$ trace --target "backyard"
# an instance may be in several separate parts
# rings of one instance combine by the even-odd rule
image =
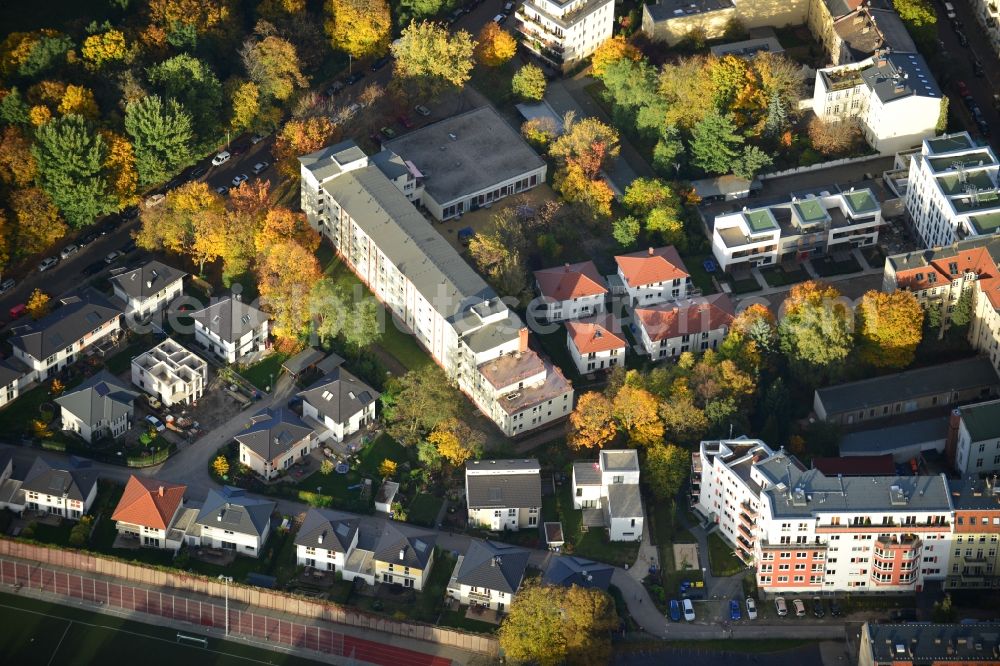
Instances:
[[[572,484],[564,483],[556,488],[555,507],[558,520],[562,522],[564,537],[566,541],[565,551],[569,554],[621,566],[634,564],[638,554],[639,542],[609,542],[605,528],[598,528],[582,531],[582,511],[573,508]],[[543,519],[547,511],[543,505]],[[551,514],[551,507],[547,513]]]
[[[258,389],[266,392],[270,390],[275,379],[283,372],[281,367],[289,355],[284,353],[273,351],[267,357],[256,363],[239,370],[239,374],[254,385]]]
[[[745,566],[735,555],[732,547],[725,542],[719,535],[715,533],[708,534],[709,555],[709,559],[713,576],[722,577],[734,575],[743,570]]]

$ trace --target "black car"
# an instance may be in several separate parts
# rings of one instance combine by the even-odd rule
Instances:
[[[813,609],[813,613],[816,618],[823,618],[825,615],[824,605],[822,599],[818,598],[814,598],[812,602]]]
[[[189,180],[193,180],[199,178],[207,173],[207,168],[203,166],[199,166],[192,169],[188,176]]]
[[[960,45],[967,48],[969,46],[969,42],[965,34],[961,31],[955,31]]]
[[[362,72],[355,72],[347,77],[345,80],[345,84],[349,86],[354,84],[362,80],[366,75]]]
[[[327,89],[326,94],[331,97],[335,96],[339,92],[344,89],[345,85],[343,81],[336,81]]]
[[[77,239],[76,244],[80,247],[84,247],[94,242],[100,236],[99,232],[92,231]]]
[[[391,61],[391,57],[387,55],[380,58],[373,62],[371,66],[371,71],[375,72],[381,69],[387,65]]]
[[[134,239],[131,239],[128,241],[119,248],[119,251],[123,254],[127,254],[135,250],[137,246]]]
[[[985,71],[982,62],[977,59],[972,61],[973,70],[975,75],[980,78],[985,77]]]
[[[136,205],[131,207],[127,208],[120,213],[121,218],[128,220],[138,217],[139,213],[139,209]]]
[[[832,617],[839,617],[842,615],[842,611],[841,607],[836,599],[831,599],[829,605],[830,613]]]
[[[980,133],[985,137],[990,137],[991,133],[990,128],[988,124],[985,120],[981,120],[977,122]]]
[[[970,95],[963,96],[963,101],[968,109],[972,110],[971,109],[977,106],[974,97]]]
[[[83,275],[90,277],[96,275],[106,268],[107,265],[104,259],[100,259],[85,267],[82,271]]]

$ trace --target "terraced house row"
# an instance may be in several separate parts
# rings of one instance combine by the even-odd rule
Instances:
[[[692,461],[693,507],[711,522],[744,562],[757,566],[758,587],[765,593],[800,592],[840,592],[865,593],[921,591],[928,581],[942,581],[946,587],[999,587],[1000,491],[996,478],[951,480],[944,475],[912,476],[831,476],[806,466],[783,450],[774,451],[758,439],[703,441]]]

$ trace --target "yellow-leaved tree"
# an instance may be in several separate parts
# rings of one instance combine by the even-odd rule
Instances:
[[[379,474],[384,479],[389,479],[395,476],[397,472],[398,466],[396,462],[390,459],[384,459],[379,466]]]
[[[126,39],[124,33],[116,29],[111,29],[105,32],[94,34],[85,38],[81,48],[81,53],[88,66],[98,69],[111,62],[122,61],[127,57]]]
[[[470,459],[479,457],[482,453],[483,446],[485,439],[481,433],[471,428],[464,422],[454,417],[450,417],[437,424],[432,432],[428,435],[427,440],[435,446],[438,453],[455,467],[459,467]]]
[[[912,292],[904,290],[889,293],[873,290],[864,294],[857,312],[861,358],[876,367],[903,368],[912,363],[916,350],[922,339],[924,310]]]
[[[489,67],[498,67],[507,62],[516,55],[517,43],[513,36],[493,21],[489,21],[483,27],[479,33],[475,51],[475,55],[478,62]]]
[[[274,318],[273,331],[280,344],[287,347],[295,344],[308,330],[312,314],[309,295],[314,285],[320,281],[322,272],[315,256],[293,240],[273,245],[258,259],[256,267],[261,302]]]
[[[48,314],[50,298],[47,294],[37,287],[31,294],[26,304],[26,309],[32,318],[36,320],[41,318]]]
[[[662,441],[664,433],[664,426],[658,414],[658,403],[654,395],[644,389],[625,384],[618,392],[612,402],[612,415],[618,426],[628,437],[630,444],[639,445],[648,445]]]
[[[570,447],[575,449],[588,448],[600,448],[614,440],[617,433],[617,428],[612,413],[612,404],[602,393],[594,392],[588,392],[581,395],[574,410],[570,416],[571,431],[568,440]]]
[[[136,194],[138,186],[138,174],[135,163],[135,156],[132,144],[125,136],[109,131],[102,131],[101,133],[108,148],[105,160],[105,165],[111,175],[111,184],[122,208],[134,204],[138,199]]]
[[[618,35],[603,41],[592,54],[592,69],[594,76],[600,78],[609,64],[624,58],[636,61],[640,60],[641,54],[637,48],[627,42],[624,36]]]
[[[347,52],[355,59],[384,54],[388,48],[391,34],[392,18],[387,0],[327,0],[325,4],[327,16],[324,26],[333,48]]]

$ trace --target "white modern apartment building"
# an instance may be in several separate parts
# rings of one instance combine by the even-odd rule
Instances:
[[[541,505],[541,488],[540,465],[536,459],[508,459],[504,460],[474,460],[466,463],[465,485],[469,524],[495,531],[516,531],[522,528],[538,528]]]
[[[643,353],[647,355],[654,361],[677,357],[688,350],[696,353],[717,349],[726,336],[735,314],[735,306],[726,294],[721,293],[709,296],[650,307],[637,307],[633,313]]]
[[[650,306],[685,298],[692,288],[690,276],[677,250],[672,246],[665,246],[614,257],[618,267],[616,276],[612,276],[613,291],[627,294],[627,306]]]
[[[782,451],[775,452],[758,440],[740,439],[702,443],[692,471],[700,482],[695,509],[719,524],[720,533],[733,544],[739,557],[756,565],[759,588],[767,593],[872,592],[919,592],[927,581],[945,579],[949,559],[953,517],[950,489],[945,475],[900,477],[858,476],[827,477],[817,470],[806,470],[798,460]]]
[[[131,377],[132,383],[159,400],[163,405],[168,407],[179,403],[190,405],[202,397],[207,380],[208,373],[206,361],[168,337],[158,345],[133,359],[131,367]]]
[[[871,189],[853,187],[844,192],[834,186],[833,191],[823,190],[796,195],[789,201],[721,215],[715,218],[712,239],[713,255],[723,272],[736,265],[769,266],[791,258],[801,260],[839,250],[875,245],[883,221],[880,204]]]
[[[550,321],[566,321],[598,315],[605,311],[605,303],[608,291],[605,281],[592,261],[578,263],[534,271],[536,287],[541,299],[531,305],[541,318]]]
[[[525,0],[516,13],[517,29],[523,36],[523,43],[527,49],[554,67],[564,72],[570,70],[582,60],[593,53],[602,42],[613,36],[615,0]]]
[[[978,146],[968,134],[964,132],[926,140],[921,145],[920,152],[911,156],[905,191],[905,205],[920,239],[927,248],[948,245],[972,236],[989,236],[1000,227],[1000,187],[998,181],[1000,165],[994,152],[989,146]]]
[[[310,224],[332,243],[347,264],[400,323],[404,324],[446,373],[507,436],[516,435],[569,415],[573,402],[573,387],[556,367],[529,348],[529,332],[520,319],[415,208],[407,198],[353,141],[347,141],[301,157],[301,202]]]
[[[601,450],[598,460],[573,463],[572,480],[573,508],[584,511],[583,524],[592,527],[606,527],[610,541],[641,541],[644,525],[644,514],[639,487],[640,473],[637,452],[633,450]]]
[[[860,62],[818,70],[814,86],[813,109],[818,117],[831,121],[858,120],[867,143],[883,154],[891,154],[920,144],[923,140],[934,137],[941,112],[943,95],[921,55],[914,53],[884,52]]]
[[[624,364],[627,342],[621,330],[621,320],[613,315],[606,314],[595,317],[566,322],[567,338],[567,346],[574,363],[581,374],[587,374],[597,371],[607,370]]]

